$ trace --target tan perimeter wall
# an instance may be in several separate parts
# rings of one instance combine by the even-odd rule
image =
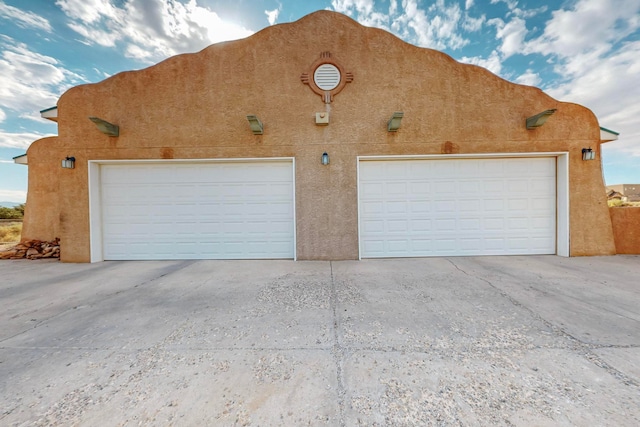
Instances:
[[[613,229],[616,251],[619,254],[640,254],[640,208],[636,207],[612,207],[609,208]]]
[[[583,106],[556,101],[537,88],[510,83],[479,67],[459,63],[441,52],[415,47],[382,30],[364,27],[344,15],[321,10],[293,23],[272,26],[248,38],[211,46],[198,53],[175,56],[147,69],[121,73],[99,83],[71,88],[58,102],[59,137],[35,142],[29,149],[29,197],[24,237],[45,240],[61,237],[61,260],[71,262],[90,261],[88,162],[92,160],[261,158],[266,157],[295,157],[297,259],[339,260],[358,259],[357,156],[569,152],[570,255],[599,255],[616,253],[599,161],[581,161],[581,148],[592,147],[600,159],[599,125],[593,113]],[[324,51],[354,77],[328,105],[301,80]],[[99,132],[88,116],[96,116],[120,126],[120,136],[114,139]],[[526,130],[526,118],[548,109],[558,109],[542,128]],[[264,124],[264,135],[252,135],[245,117],[255,113]],[[404,112],[401,129],[394,133],[387,132],[387,122],[395,110]],[[329,126],[315,126],[316,112],[330,112]],[[66,156],[76,157],[76,169],[62,169],[59,162]],[[326,150],[332,159],[329,166],[321,166],[320,157]]]

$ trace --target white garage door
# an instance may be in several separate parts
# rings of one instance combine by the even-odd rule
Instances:
[[[360,257],[394,257],[541,254],[556,254],[556,159],[552,157],[534,158],[456,159],[432,160],[361,160],[359,166]]]
[[[294,258],[294,207],[293,161],[257,161],[253,162],[194,163],[107,164],[101,166],[101,199],[103,254],[104,260],[216,259],[249,259]]]

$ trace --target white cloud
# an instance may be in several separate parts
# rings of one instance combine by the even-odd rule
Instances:
[[[461,24],[463,30],[470,32],[475,32],[480,30],[483,26],[486,21],[486,16],[484,15],[478,18],[474,18],[466,14]]]
[[[502,44],[499,49],[502,54],[502,58],[503,60],[515,54],[520,53],[523,51],[525,37],[527,33],[526,24],[524,20],[519,18],[515,18],[499,28],[496,33],[496,37],[502,40]]]
[[[118,14],[116,9],[112,4],[110,0],[56,0],[56,5],[58,5],[66,15],[74,19],[77,19],[85,23],[97,23],[105,16],[116,20]]]
[[[396,13],[398,5],[396,1],[391,1],[389,8],[389,14],[374,11],[374,0],[332,0],[332,6],[334,10],[352,17],[363,25],[373,27],[382,28],[388,30],[393,23],[393,17]]]
[[[465,10],[467,10],[471,8],[474,4],[474,0],[466,0],[465,5]]]
[[[490,3],[493,4],[502,3],[500,2],[505,3],[509,10],[513,10],[517,8],[518,3],[517,0],[491,0]]]
[[[539,75],[532,70],[528,68],[525,73],[519,76],[515,80],[515,82],[521,84],[531,86],[538,86],[542,81]]]
[[[462,57],[459,61],[463,63],[466,63],[480,66],[487,69],[497,75],[499,75],[502,69],[502,64],[501,60],[500,55],[495,49],[488,58],[476,57]]]
[[[108,0],[57,0],[56,3],[70,20],[69,27],[82,36],[86,44],[97,44],[110,47],[123,43],[125,54],[129,57],[147,62],[154,62],[179,53],[198,51],[213,43],[247,37],[254,33],[238,25],[221,19],[216,13],[205,7],[199,6],[196,0],[190,0],[186,3],[169,0],[126,0],[122,1]],[[274,22],[278,14],[273,14]]]
[[[397,13],[398,5],[396,0],[390,0],[389,12],[389,16],[392,16],[396,14]]]
[[[6,132],[0,129],[0,147],[8,148],[12,148],[27,149],[30,144],[36,140],[46,137],[56,135],[50,134],[43,134],[35,132],[20,132],[16,133]]]
[[[73,85],[84,82],[82,77],[66,69],[54,58],[35,52],[26,45],[18,42],[6,36],[0,36],[5,47],[0,56],[0,109],[22,112],[35,112],[56,104],[59,95]]]
[[[111,74],[110,74],[99,69],[94,67],[93,70],[94,72],[102,78],[106,78],[111,77]]]
[[[2,123],[6,118],[6,114],[1,108],[0,110],[0,123]]]
[[[456,2],[448,6],[444,0],[438,0],[427,8],[422,8],[417,0],[403,0],[399,6],[396,0],[391,1],[387,13],[376,12],[374,0],[332,0],[332,10],[349,15],[364,25],[382,28],[392,32],[406,41],[422,47],[427,47],[437,49],[458,49],[467,45],[471,41],[461,36],[459,28],[477,32],[486,18],[470,18],[465,11],[464,13]]]
[[[44,121],[40,114],[39,110],[32,110],[34,111],[23,112],[19,114],[18,115],[19,118],[33,121],[38,122],[41,126],[44,122]]]
[[[265,13],[267,17],[269,24],[272,25],[276,24],[277,22],[278,17],[281,11],[282,6],[279,6],[279,7],[273,10],[269,11],[270,10],[265,10]]]
[[[23,190],[12,190],[0,189],[0,200],[9,202],[24,203],[26,200],[27,192]]]
[[[119,33],[98,28],[91,28],[83,24],[73,22],[69,24],[69,28],[70,28],[85,38],[81,42],[87,45],[96,44],[107,47],[114,47],[119,38],[121,37]]]
[[[34,13],[26,11],[20,9],[6,4],[1,0],[0,1],[0,17],[5,18],[12,21],[12,23],[22,28],[29,29],[43,30],[49,33],[52,33],[52,28],[48,20]]]
[[[602,126],[612,129],[621,133],[620,140],[611,144],[612,147],[634,155],[640,156],[640,89],[637,78],[640,74],[640,41],[634,41],[626,44],[616,53],[596,58],[590,58],[581,62],[583,66],[575,69],[572,79],[546,90],[549,94],[559,99],[580,103],[593,110],[597,116]]]
[[[351,16],[354,12],[358,14],[369,15],[373,13],[374,4],[374,0],[332,0],[332,6],[336,11],[347,14]]]
[[[526,9],[514,8],[511,12],[516,16],[525,19],[531,18],[541,13],[547,12],[548,8],[547,6],[542,6],[536,9]]]
[[[505,59],[515,54],[522,53],[525,47],[524,42],[527,33],[526,22],[522,19],[517,17],[506,23],[501,18],[494,18],[487,21],[488,24],[496,27],[496,39],[501,40],[503,44],[498,48],[502,55],[502,59]]]
[[[525,51],[547,55],[554,64],[554,71],[561,76],[561,81],[547,86],[546,91],[556,98],[581,104],[592,109],[603,126],[621,132],[620,139],[606,148],[611,152],[622,152],[640,157],[640,87],[637,82],[640,71],[640,41],[627,42],[615,50],[614,46],[627,36],[640,28],[640,3],[635,0],[579,0],[572,8],[554,11],[541,36],[526,43]]]
[[[571,10],[562,9],[552,12],[552,19],[546,23],[543,35],[530,42],[528,47],[531,52],[569,57],[613,43],[622,39],[640,28],[640,3],[636,0],[579,0]]]

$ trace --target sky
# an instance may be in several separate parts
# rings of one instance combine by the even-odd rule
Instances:
[[[40,117],[40,110],[55,106],[58,98],[72,86],[100,81],[122,71],[145,68],[179,53],[196,52],[214,43],[247,37],[268,26],[297,20],[313,11],[327,9],[346,14],[364,25],[385,29],[411,44],[443,51],[459,61],[479,65],[512,82],[539,87],[554,98],[584,105],[596,114],[601,126],[621,133],[618,140],[603,145],[602,160],[606,184],[640,183],[640,0],[262,0],[0,0],[0,201],[25,202],[28,166],[14,164],[12,158],[25,153],[31,143],[40,138],[57,134],[57,124]]]

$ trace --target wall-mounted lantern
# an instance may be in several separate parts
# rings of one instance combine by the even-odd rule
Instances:
[[[595,151],[594,151],[590,148],[583,148],[582,151],[582,158],[584,161],[593,160],[595,159]]]
[[[246,115],[247,119],[249,122],[250,128],[254,135],[262,135],[263,133],[263,126],[262,122],[258,119],[256,115]]]
[[[550,116],[554,114],[558,109],[549,109],[526,119],[526,128],[529,130],[542,126]]]
[[[71,156],[72,157],[68,156],[66,158],[62,160],[62,168],[64,168],[73,169],[75,166],[75,157]]]
[[[391,118],[389,119],[388,124],[388,132],[397,132],[400,127],[401,121],[403,117],[403,112],[394,112]]]
[[[324,152],[322,155],[321,160],[321,164],[327,166],[330,162],[329,156],[327,152]]]

